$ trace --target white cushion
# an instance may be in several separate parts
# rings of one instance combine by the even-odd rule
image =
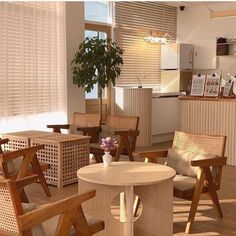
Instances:
[[[215,155],[207,154],[203,154],[185,151],[185,150],[177,148],[170,148],[169,150],[168,148],[167,162],[167,166],[168,166],[174,169],[177,173],[178,174],[186,176],[195,177],[196,177],[198,172],[200,169],[199,167],[195,167],[191,166],[191,161],[194,160],[206,159],[215,157]]]
[[[15,175],[15,177],[18,173],[22,163],[22,157],[17,158],[12,160],[9,160],[7,163],[8,173],[11,175]],[[46,164],[47,166],[47,163],[40,161],[39,160],[39,164],[43,166],[44,168]],[[30,164],[28,168],[30,170],[32,170],[32,166]],[[1,169],[0,172],[1,174]]]
[[[179,190],[182,191],[190,190],[195,188],[196,180],[196,178],[187,176],[177,175],[176,175],[173,180],[173,184],[174,188]]]
[[[32,228],[31,232],[32,236],[47,236],[45,235],[50,236],[47,234],[45,234],[45,232],[43,228],[42,224],[39,224]],[[33,203],[22,203],[22,207],[24,212],[28,212],[33,210],[37,208],[37,205]]]
[[[16,170],[13,160],[9,160],[8,162],[7,160],[7,166],[9,174],[12,174],[16,172]]]

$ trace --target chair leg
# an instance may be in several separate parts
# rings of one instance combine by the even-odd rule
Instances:
[[[206,177],[208,184],[209,191],[209,195],[212,200],[214,207],[216,210],[216,211],[218,218],[223,218],[223,215],[220,205],[216,190],[216,187],[212,177],[211,171],[209,167],[203,167]]]
[[[197,209],[200,198],[200,196],[202,192],[203,186],[204,186],[205,174],[203,170],[201,170],[198,175],[197,178],[197,180],[193,196],[192,203],[190,209],[190,211],[187,224],[186,226],[185,233],[190,233]]]
[[[24,188],[20,190],[20,198],[22,203],[29,203],[29,202],[28,198],[24,190]]]
[[[122,150],[124,143],[123,137],[121,135],[120,142],[118,145],[118,148],[117,148],[114,161],[119,161]]]
[[[35,156],[32,161],[32,166],[36,174],[38,175],[39,181],[43,188],[47,196],[50,197],[51,195],[50,191],[47,184],[43,173],[37,158],[37,156]]]
[[[102,155],[103,156],[102,154],[93,154],[93,155],[95,159],[96,163],[103,163]]]
[[[98,155],[97,154],[93,154],[93,155],[95,159],[96,163],[100,163],[100,160]]]
[[[134,161],[134,159],[131,148],[129,143],[128,138],[126,135],[124,138],[124,142],[126,150],[128,154],[130,161]]]

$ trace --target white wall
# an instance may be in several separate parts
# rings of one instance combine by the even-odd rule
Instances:
[[[83,2],[66,2],[66,48],[67,54],[66,52],[67,60],[67,114],[68,122],[70,122],[72,118],[73,111],[84,112],[85,110],[85,96],[84,89],[80,88],[76,85],[73,84],[73,77],[71,69],[71,63],[78,48],[80,43],[84,40],[84,7]]]
[[[185,43],[192,43],[196,40],[215,39],[218,37],[236,38],[236,17],[225,18],[217,19],[210,19],[210,12],[208,8],[203,4],[193,4],[189,6],[186,6],[184,11],[178,10],[177,19],[177,41]],[[236,56],[223,56],[218,58],[217,71],[222,72],[224,78],[226,76],[227,72],[236,73]],[[218,11],[230,9],[236,9],[236,2],[226,3],[226,2],[222,3],[207,3],[210,8],[214,11]],[[211,73],[213,71],[203,71],[207,73]]]
[[[201,4],[202,5],[193,5],[191,6],[186,6],[184,11],[178,10],[177,17],[177,40],[182,41],[189,43],[194,39],[198,39],[215,38],[221,36],[232,38],[236,38],[236,17],[225,18],[217,19],[210,19],[210,12],[205,5]],[[229,9],[236,9],[236,3],[223,3],[209,4],[209,7],[214,11],[224,10]]]

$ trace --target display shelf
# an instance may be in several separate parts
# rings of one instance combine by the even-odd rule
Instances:
[[[216,43],[216,55],[219,56],[235,56],[236,54],[236,40],[234,39],[228,39],[227,42],[223,43]]]

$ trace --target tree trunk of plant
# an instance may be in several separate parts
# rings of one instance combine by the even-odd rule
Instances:
[[[102,117],[103,116],[102,111],[102,89],[99,85],[99,95],[98,93],[99,97],[99,115],[100,113]]]

